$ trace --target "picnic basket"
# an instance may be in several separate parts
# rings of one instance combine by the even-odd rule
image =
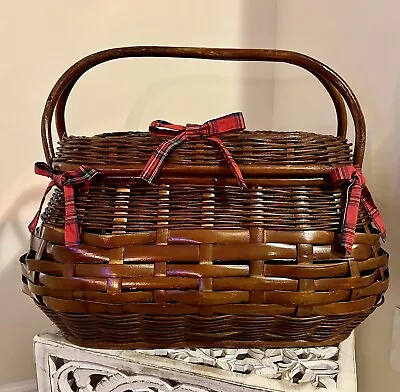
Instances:
[[[39,211],[30,227],[32,234],[29,252],[20,258],[24,291],[74,344],[102,348],[201,347],[271,347],[328,345],[339,343],[382,302],[388,283],[388,255],[380,246],[380,235],[384,235],[383,223],[365,185],[361,169],[365,146],[365,121],[358,101],[346,82],[330,68],[315,59],[296,52],[261,49],[231,49],[152,47],[145,46],[110,49],[90,55],[76,63],[61,76],[49,95],[42,118],[42,140],[47,163],[36,164],[36,173],[52,179],[45,193],[55,186],[38,227]],[[337,136],[298,131],[284,132],[246,129],[242,115],[237,113],[198,125],[179,126],[162,121],[153,122],[148,131],[104,133],[90,137],[67,135],[64,113],[69,94],[80,77],[91,68],[107,61],[130,57],[170,57],[215,60],[284,62],[304,68],[320,81],[332,99],[337,115]],[[346,138],[347,118],[345,102],[354,121],[355,135],[354,150]],[[57,149],[53,148],[52,131],[53,116],[60,141]]]

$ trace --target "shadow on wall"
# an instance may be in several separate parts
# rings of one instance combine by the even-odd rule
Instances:
[[[368,154],[366,162],[370,173],[373,184],[370,188],[374,195],[374,199],[383,215],[388,235],[388,242],[382,246],[390,253],[389,265],[390,275],[389,288],[385,296],[385,303],[375,312],[357,329],[356,340],[357,364],[361,370],[358,380],[360,391],[367,390],[377,390],[382,389],[381,380],[385,379],[385,385],[399,385],[399,372],[394,371],[390,364],[390,358],[392,346],[392,336],[395,334],[399,335],[400,331],[392,330],[394,313],[396,306],[400,306],[400,265],[398,261],[399,250],[397,245],[398,235],[399,210],[397,206],[400,196],[400,163],[399,159],[390,157],[397,157],[400,139],[393,133],[398,131],[398,125],[400,121],[400,111],[395,109],[400,107],[400,76],[397,81],[391,112],[392,116],[388,122],[391,132],[385,130],[377,135],[368,135],[369,130],[367,125]],[[376,368],[379,376],[374,378],[362,377],[364,372],[372,367]],[[372,161],[372,157],[382,157],[382,159]],[[389,161],[383,158],[389,157]]]
[[[0,271],[0,309],[2,310],[0,328],[0,347],[1,351],[0,364],[0,385],[10,383],[19,380],[32,379],[34,375],[34,360],[32,348],[32,339],[34,335],[50,323],[47,319],[32,302],[33,301],[21,292],[21,276],[19,264],[19,257],[29,249],[29,237],[26,225],[21,218],[21,212],[27,205],[43,196],[43,187],[38,186],[27,189],[14,201],[4,214],[0,222],[0,234],[1,254],[6,258],[0,261],[4,266]],[[21,361],[21,357],[27,360]]]
[[[248,129],[302,130],[325,134],[336,134],[335,110],[328,94],[318,80],[307,71],[298,67],[281,63],[257,62],[244,62],[242,68],[242,78],[245,82],[242,92],[242,107],[247,121]],[[296,51],[296,48],[276,47],[277,37],[276,19],[277,19],[277,1],[254,0],[250,2],[243,2],[242,15],[242,48],[251,48],[283,49]],[[350,125],[349,139],[352,140],[352,126]],[[304,53],[312,56],[312,53]],[[320,100],[324,100],[322,106]],[[317,116],[314,111],[318,110]]]
[[[240,109],[236,104],[236,100],[226,96],[226,93],[235,95],[235,89],[232,85],[236,80],[233,75],[224,75],[222,66],[217,69],[217,74],[210,73],[209,63],[203,63],[206,65],[199,74],[195,69],[192,74],[175,77],[166,76],[165,80],[153,82],[145,89],[141,93],[133,102],[131,106],[125,122],[125,129],[138,129],[137,124],[141,124],[141,129],[147,130],[151,120],[155,120],[154,113],[160,118],[169,121],[181,124],[186,124],[187,122],[202,123],[209,119],[218,117]],[[212,100],[205,102],[198,97],[203,95],[205,91],[212,97]],[[177,105],[165,105],[165,100],[175,101]],[[205,60],[192,60],[199,62],[205,62]],[[199,95],[192,93],[198,91]],[[184,106],[181,101],[185,99]],[[193,66],[189,62],[188,67]]]
[[[241,69],[242,86],[241,97],[241,105],[246,121],[247,128],[251,130],[260,129],[272,129],[273,125],[274,105],[275,69],[277,64],[269,62],[243,62]],[[241,12],[242,16],[241,48],[253,48],[274,49],[276,44],[276,26],[277,8],[276,1],[255,0],[243,3]]]

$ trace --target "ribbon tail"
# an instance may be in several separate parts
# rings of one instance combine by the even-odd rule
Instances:
[[[210,120],[203,124],[201,127],[209,130],[208,135],[209,136],[220,134],[233,131],[244,130],[246,127],[243,115],[241,112],[236,112],[220,117],[216,119]]]
[[[72,247],[80,245],[80,234],[77,215],[76,216],[76,211],[74,195],[74,189],[72,185],[64,185],[65,210],[65,247]]]
[[[341,235],[340,245],[344,247],[348,253],[352,253],[352,248],[354,241],[357,223],[358,217],[358,213],[360,204],[361,192],[361,185],[354,180],[350,184],[347,191],[346,202],[344,217],[345,218]]]
[[[228,149],[224,146],[221,140],[217,137],[209,137],[208,140],[211,140],[218,148],[223,155],[225,159],[229,165],[238,181],[239,184],[242,190],[246,190],[247,189],[247,185],[245,183],[243,176],[239,167],[232,156]]]
[[[39,219],[41,214],[41,207],[40,207],[36,214],[35,215],[33,219],[28,226],[28,228],[31,234],[33,234],[34,233],[36,228],[38,224]],[[43,203],[41,203],[41,206],[42,206]]]
[[[149,183],[150,184],[158,174],[162,167],[164,161],[170,153],[187,139],[185,132],[182,132],[173,138],[164,142],[160,144],[156,151],[151,156],[139,177],[141,179]]]
[[[386,231],[384,223],[381,215],[373,200],[371,195],[367,187],[364,187],[361,193],[361,201],[368,214],[372,220],[377,229],[379,230],[382,240],[386,240]]]
[[[39,220],[42,210],[46,197],[49,192],[53,186],[54,185],[54,181],[52,180],[47,187],[40,203],[39,209],[38,210],[33,219],[28,226],[28,228],[31,234],[33,234],[38,224]]]
[[[34,166],[34,170],[35,174],[48,177],[51,178],[53,173],[52,169],[47,163],[43,162],[36,162]]]

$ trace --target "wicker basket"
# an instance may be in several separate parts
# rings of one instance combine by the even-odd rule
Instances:
[[[309,346],[335,344],[341,341],[383,301],[383,294],[388,285],[387,253],[380,247],[379,235],[365,209],[359,208],[357,228],[351,251],[344,253],[339,243],[348,203],[349,186],[333,187],[329,176],[334,168],[352,165],[361,168],[365,142],[365,123],[359,104],[347,84],[331,69],[310,57],[289,51],[151,47],[132,47],[107,50],[91,55],[74,65],[60,78],[48,98],[42,121],[42,138],[46,158],[55,175],[73,171],[83,164],[98,171],[89,188],[75,192],[74,200],[80,231],[80,245],[72,247],[65,244],[65,212],[70,206],[71,200],[64,202],[66,190],[56,188],[42,216],[43,224],[33,232],[29,253],[21,257],[24,290],[72,342],[85,346],[108,348],[190,347]],[[242,190],[222,154],[205,137],[185,142],[169,155],[154,186],[137,180],[150,156],[165,139],[143,131],[100,134],[92,137],[67,136],[64,118],[65,106],[71,90],[83,73],[98,64],[118,58],[143,57],[179,57],[224,60],[287,62],[304,68],[316,76],[326,88],[336,108],[338,123],[337,137],[304,132],[240,131],[224,134],[220,138],[241,171],[248,189]],[[346,138],[346,101],[354,121],[356,138],[353,152]],[[56,154],[52,144],[51,124],[54,113],[61,143]]]

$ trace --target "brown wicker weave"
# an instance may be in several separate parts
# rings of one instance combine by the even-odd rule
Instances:
[[[46,158],[56,171],[63,172],[84,164],[101,171],[89,191],[76,194],[76,204],[81,232],[81,245],[73,250],[64,245],[64,197],[61,190],[56,189],[42,217],[43,225],[32,235],[31,250],[21,258],[24,290],[71,341],[80,345],[106,348],[286,346],[311,346],[339,343],[381,303],[388,284],[387,257],[365,211],[360,208],[357,232],[351,255],[343,255],[336,245],[343,218],[346,188],[333,189],[329,181],[331,168],[353,164],[361,166],[365,147],[365,123],[359,104],[347,84],[331,69],[310,57],[288,51],[150,47],[132,47],[103,51],[87,57],[70,68],[55,85],[46,104],[42,125],[42,137]],[[337,137],[304,132],[242,131],[220,137],[242,170],[248,189],[243,192],[219,152],[205,140],[186,142],[170,155],[155,186],[145,186],[136,180],[149,157],[163,140],[145,132],[106,133],[90,137],[67,136],[64,112],[69,93],[82,74],[96,65],[116,58],[141,56],[201,58],[205,59],[285,62],[301,66],[316,76],[326,88],[335,105],[338,121]],[[347,123],[344,99],[354,120],[356,138],[353,155],[346,137]],[[51,123],[54,112],[60,144],[56,155],[52,144]]]

